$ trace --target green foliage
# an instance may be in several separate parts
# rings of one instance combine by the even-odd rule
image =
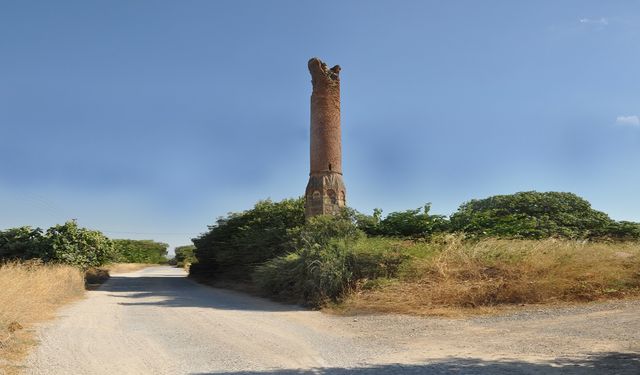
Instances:
[[[46,231],[47,243],[47,254],[46,259],[60,262],[85,268],[100,266],[112,260],[114,255],[114,251],[112,241],[98,231],[78,227],[76,221],[69,221],[62,225],[57,225],[50,228]]]
[[[354,215],[358,229],[369,235],[378,235],[380,231],[380,225],[382,214],[382,210],[378,208],[374,208],[373,215],[367,215],[354,211]]]
[[[427,204],[422,208],[391,213],[380,222],[380,233],[387,236],[428,236],[432,234],[446,230],[447,222],[444,216],[440,215],[429,215],[430,204]]]
[[[177,266],[181,267],[190,264],[195,263],[197,260],[194,255],[195,247],[194,245],[187,245],[183,246],[179,246],[174,249],[175,255],[174,259],[177,265]]]
[[[392,212],[383,219],[381,219],[382,210],[375,208],[373,216],[369,216],[361,214],[356,214],[357,223],[359,228],[369,235],[409,237],[428,237],[436,233],[440,233],[448,230],[448,220],[442,215],[430,215],[429,213],[431,206],[429,202],[425,207],[398,212]]]
[[[190,268],[190,275],[194,277],[223,277],[233,279],[248,279],[254,267],[270,259],[293,250],[289,232],[304,225],[304,201],[302,197],[297,199],[288,199],[278,202],[273,202],[269,200],[260,201],[252,209],[238,213],[230,213],[225,217],[219,218],[215,225],[209,227],[208,232],[193,240],[195,247],[195,257],[199,261]]]
[[[114,254],[112,242],[100,232],[79,227],[75,221],[69,221],[64,224],[50,227],[44,235],[40,228],[22,227],[8,229],[0,232],[0,260],[15,259],[20,259],[24,260],[38,258],[43,260],[64,263],[85,268],[93,266],[99,266],[113,259]]]
[[[424,257],[425,245],[429,243],[424,241],[417,242],[410,240],[402,240],[385,237],[369,237],[360,239],[354,246],[352,269],[354,279],[359,280],[374,280],[380,278],[386,279],[393,278],[397,276],[404,262],[410,259],[418,257]]]
[[[261,289],[269,294],[295,300],[312,305],[319,305],[328,300],[337,300],[353,285],[353,248],[355,244],[363,235],[347,215],[334,217],[330,216],[322,216],[311,218],[297,233],[298,238],[297,242],[298,248],[292,253],[272,259],[257,267],[253,275],[254,280]]]
[[[603,213],[592,209],[587,201],[570,193],[548,193],[526,192],[466,202],[449,220],[442,215],[430,215],[430,204],[421,208],[392,213],[383,218],[381,210],[376,209],[371,217],[345,208],[340,215],[315,217],[305,222],[302,199],[277,202],[261,201],[251,210],[227,215],[210,228],[209,232],[193,240],[195,245],[195,255],[199,262],[191,266],[190,275],[197,277],[219,277],[245,281],[250,274],[256,285],[269,295],[312,305],[320,305],[326,301],[340,300],[347,292],[358,285],[373,287],[392,282],[395,278],[420,274],[413,269],[424,262],[433,262],[442,248],[448,248],[464,240],[465,236],[480,237],[542,238],[555,237],[601,239],[640,239],[640,223],[616,222]],[[466,235],[451,235],[450,232],[465,232]]]
[[[624,241],[631,241],[640,239],[640,223],[636,223],[627,221],[616,222],[610,223],[606,230],[607,236],[613,239]]]
[[[621,237],[637,235],[638,229],[632,225],[617,223],[608,217],[605,213],[592,209],[589,202],[572,193],[554,192],[541,193],[533,192],[522,192],[510,195],[497,195],[485,199],[473,200],[463,204],[451,217],[451,225],[453,230],[484,237],[500,237],[538,239],[552,237],[577,238],[588,238]]]
[[[46,254],[45,252],[46,248],[45,240],[41,228],[32,228],[28,226],[22,226],[24,227],[12,228],[0,232],[0,259],[11,260],[19,259],[24,260],[35,258],[43,258]]]
[[[355,225],[349,210],[345,210],[341,216],[321,216],[312,218],[297,233],[296,250],[288,254],[274,258],[257,267],[252,277],[259,288],[268,295],[317,307],[328,301],[338,301],[357,285],[384,279],[386,280],[397,277],[403,264],[414,257],[411,251],[426,252],[424,245],[413,242],[381,237],[366,237]]]
[[[166,255],[167,255],[168,244],[157,242],[150,240],[113,239],[113,243],[115,251],[115,261],[126,263],[163,263],[167,261]]]

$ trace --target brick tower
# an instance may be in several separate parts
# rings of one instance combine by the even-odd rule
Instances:
[[[340,112],[340,82],[339,78],[340,66],[337,65],[330,69],[319,58],[311,58],[308,63],[308,67],[311,74],[313,90],[311,96],[310,127],[310,175],[305,194],[305,214],[307,218],[318,215],[337,214],[346,203],[346,191],[342,176]]]

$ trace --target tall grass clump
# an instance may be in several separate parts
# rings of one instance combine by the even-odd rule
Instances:
[[[257,267],[253,274],[253,278],[259,288],[269,295],[310,305],[319,306],[325,302],[338,299],[346,293],[353,284],[353,247],[362,234],[348,218],[338,217],[322,216],[310,219],[297,233],[290,235],[296,240],[293,246],[296,250],[288,254],[274,258]]]
[[[55,264],[45,264],[35,261],[29,262],[12,262],[0,264],[0,368],[8,372],[9,365],[25,354],[30,340],[24,328],[34,323],[52,317],[56,308],[74,299],[81,297],[84,293],[84,276],[82,271],[77,267]]]
[[[445,309],[488,307],[511,304],[526,304],[583,301],[591,301],[606,298],[617,298],[640,294],[640,244],[636,242],[610,243],[551,239],[543,240],[523,240],[485,239],[477,241],[465,241],[462,235],[449,235],[433,241],[429,246],[419,245],[423,252],[413,250],[414,255],[402,264],[397,277],[380,287],[361,291],[350,296],[345,305],[348,309],[419,313],[428,314]]]

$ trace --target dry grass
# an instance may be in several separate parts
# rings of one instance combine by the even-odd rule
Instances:
[[[126,263],[113,263],[99,268],[93,267],[86,270],[85,275],[85,285],[87,290],[94,290],[98,288],[110,278],[112,274],[118,274],[132,272],[153,266],[156,266],[156,264]]]
[[[465,312],[482,313],[491,312],[504,307],[526,304],[545,304],[561,302],[577,302],[636,296],[640,295],[640,243],[590,243],[549,239],[540,241],[490,239],[473,243],[465,242],[459,237],[451,236],[437,244],[428,246],[417,245],[429,250],[424,256],[415,255],[403,265],[396,279],[369,282],[348,297],[338,308],[343,313],[368,311],[418,314],[423,315],[458,315]]]
[[[109,270],[102,268],[91,267],[85,271],[85,288],[88,290],[94,290],[96,289],[110,278]]]
[[[103,268],[107,269],[110,274],[119,273],[125,273],[132,272],[146,268],[156,266],[159,264],[153,264],[131,263],[113,263],[115,264],[110,264],[103,267]]]
[[[82,272],[74,267],[62,265],[44,265],[34,262],[29,263],[9,263],[0,265],[0,373],[16,373],[16,365],[34,342],[32,337],[30,328],[32,324],[53,317],[56,309],[62,305],[80,297],[84,294],[84,278]]]

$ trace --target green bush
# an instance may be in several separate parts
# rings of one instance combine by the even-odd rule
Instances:
[[[359,283],[371,280],[396,278],[403,264],[413,257],[410,250],[420,247],[420,252],[424,251],[423,246],[416,246],[414,242],[380,237],[368,238],[355,226],[348,209],[339,217],[323,216],[311,218],[297,233],[296,251],[270,260],[255,269],[253,278],[258,287],[267,295],[315,306],[319,306],[328,301],[338,301]]]
[[[183,246],[179,246],[174,249],[175,256],[174,259],[177,266],[182,267],[186,265],[194,263],[198,259],[196,259],[194,254],[195,246],[191,245],[187,245]]]
[[[632,241],[640,239],[640,223],[631,222],[627,221],[622,221],[618,222],[614,222],[609,224],[606,231],[607,236],[613,239],[624,241]]]
[[[303,225],[305,221],[304,214],[304,202],[302,198],[274,202],[267,200],[258,202],[252,209],[238,213],[231,213],[224,217],[218,219],[215,225],[209,227],[208,232],[193,240],[197,262],[190,269],[190,276],[201,278],[211,278],[215,277],[239,280],[248,280],[255,266],[275,257],[290,252],[293,248],[289,232]]]
[[[164,243],[157,242],[150,240],[114,239],[113,243],[115,251],[115,261],[125,263],[148,263],[150,264],[163,263],[167,261],[167,250],[169,245]]]
[[[448,231],[448,221],[444,215],[429,215],[430,204],[426,204],[425,207],[398,212],[392,212],[383,219],[381,217],[382,210],[375,208],[373,216],[358,214],[355,217],[359,228],[369,235],[375,236],[416,237],[428,237],[434,234]]]
[[[257,267],[253,274],[253,278],[259,288],[268,294],[311,305],[319,305],[328,300],[338,300],[353,284],[353,246],[363,235],[349,218],[342,216],[335,217],[329,216],[318,216],[310,219],[297,233],[297,248],[294,252],[274,258]]]
[[[50,228],[44,234],[40,228],[22,227],[8,229],[0,232],[0,260],[20,259],[24,260],[38,258],[48,262],[58,262],[78,266],[85,268],[102,265],[114,259],[114,251],[112,242],[100,232],[79,227],[75,221],[69,221],[62,225],[56,225]]]
[[[48,229],[46,233],[46,255],[45,260],[50,260],[77,266],[84,268],[100,266],[114,259],[114,251],[112,241],[98,231],[78,227],[76,221],[69,221],[62,225],[57,225]]]
[[[403,263],[416,256],[411,252],[419,246],[413,241],[396,239],[381,237],[372,237],[359,240],[355,245],[353,255],[352,270],[354,279],[359,280],[372,280],[380,278],[389,279],[397,276]]]
[[[608,217],[605,213],[592,209],[589,202],[572,193],[552,192],[541,193],[533,192],[522,192],[510,195],[497,195],[485,199],[473,200],[463,204],[450,218],[452,230],[464,232],[475,236],[537,239],[553,237],[574,238],[589,238],[593,239],[609,237],[617,238],[637,236],[638,231],[637,226],[617,223]]]
[[[40,228],[32,228],[28,226],[12,228],[0,232],[0,260],[24,260],[36,258],[42,258],[46,256],[46,247],[45,238]]]

